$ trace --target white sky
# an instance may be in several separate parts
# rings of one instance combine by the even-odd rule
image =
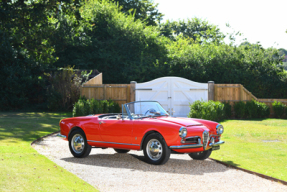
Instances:
[[[236,41],[237,45],[241,43],[243,38],[247,38],[250,43],[256,43],[258,40],[264,48],[272,47],[287,49],[287,0],[212,0],[154,0],[154,3],[158,3],[158,8],[161,13],[165,14],[164,19],[174,20],[191,18],[196,17],[207,20],[209,23],[218,25],[221,31],[225,33],[235,31],[239,31],[244,35]],[[228,29],[224,24],[229,23],[232,29]]]

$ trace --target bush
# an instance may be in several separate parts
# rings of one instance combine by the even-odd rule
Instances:
[[[231,106],[229,102],[223,102],[224,108],[224,114],[225,118],[230,118],[232,114]]]
[[[277,101],[274,101],[272,104],[272,105],[274,112],[274,117],[279,118],[283,117],[284,113],[284,110],[286,107],[287,106],[282,103]]]
[[[259,109],[258,114],[259,112],[259,117],[264,118],[265,118],[269,117],[270,113],[270,109],[269,106],[264,103],[258,102],[259,103],[258,105]]]
[[[209,102],[199,101],[200,100],[196,101],[192,104],[190,106],[190,112],[188,116],[188,117],[193,118],[198,118],[216,121],[220,120],[224,118],[225,111],[224,108],[224,104],[218,101],[207,101]]]
[[[45,74],[48,78],[50,85],[48,88],[48,109],[52,111],[65,111],[70,110],[73,108],[73,104],[79,99],[80,95],[80,89],[81,85],[85,82],[91,73],[92,71],[88,74],[85,70],[80,74],[76,72],[73,67],[67,66],[69,67],[64,68],[60,68],[56,71],[49,73],[45,73]]]
[[[120,108],[119,104],[113,101],[109,100],[98,100],[92,99],[88,100],[84,97],[82,97],[74,104],[73,111],[73,115],[74,117],[79,116],[85,116],[91,114],[111,113],[118,113],[120,112]]]
[[[235,117],[240,118],[244,118],[245,116],[245,108],[246,106],[244,102],[240,101],[234,104]]]
[[[248,118],[261,118],[268,117],[270,113],[270,110],[268,106],[264,103],[259,102],[255,100],[251,100],[246,102],[245,111],[245,116]]]

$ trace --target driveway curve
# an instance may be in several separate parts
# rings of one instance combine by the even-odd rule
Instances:
[[[74,158],[71,154],[68,147],[68,142],[59,137],[55,134],[45,138],[41,141],[34,143],[33,146],[39,153],[46,156],[57,164],[81,178],[101,191],[105,192],[112,191],[165,191],[232,191],[273,191],[287,191],[287,186],[238,170],[230,168],[211,160],[200,161],[192,160],[187,154],[171,154],[170,160],[164,165],[160,166],[156,166],[148,164],[144,161],[143,151],[131,151],[126,154],[118,154],[112,149],[93,149],[90,155],[86,158]]]

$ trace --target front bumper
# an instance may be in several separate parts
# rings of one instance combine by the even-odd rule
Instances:
[[[188,149],[195,148],[199,148],[203,147],[203,144],[192,144],[188,145],[182,145],[174,146],[170,146],[170,149]],[[210,143],[209,145],[210,147],[217,146],[221,145],[225,143],[224,141],[220,141],[215,143]]]

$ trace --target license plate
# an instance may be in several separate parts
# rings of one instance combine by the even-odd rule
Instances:
[[[219,144],[218,146],[214,146],[213,145],[212,150],[219,150],[220,148]]]

